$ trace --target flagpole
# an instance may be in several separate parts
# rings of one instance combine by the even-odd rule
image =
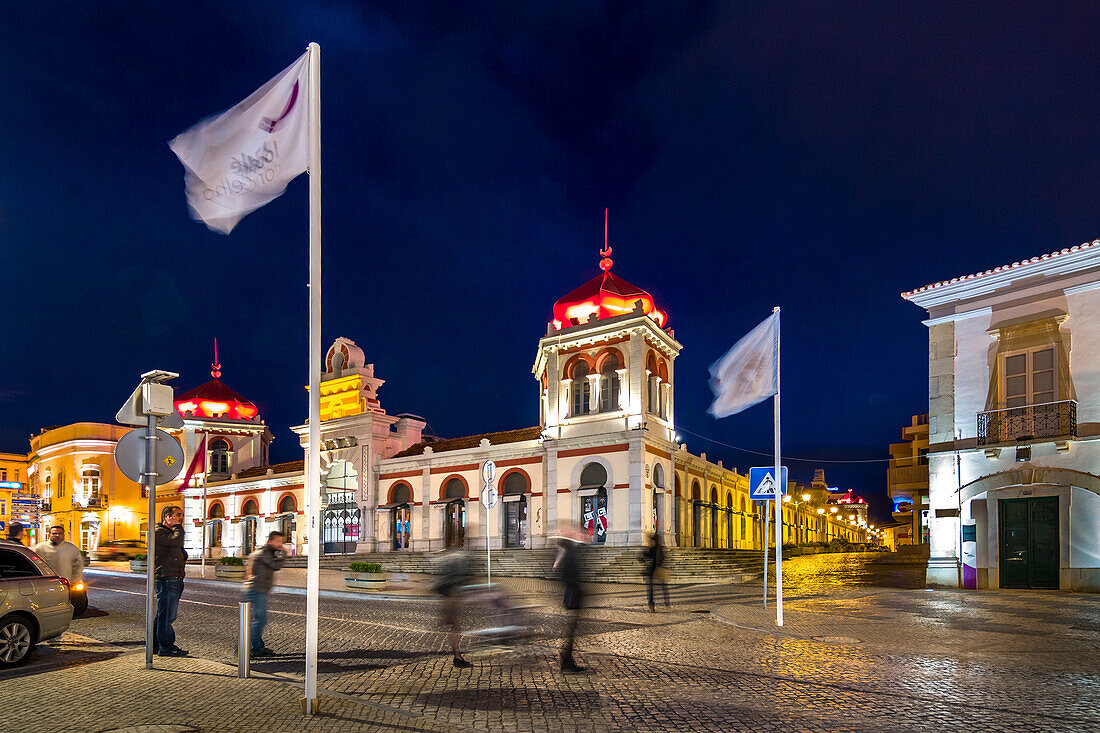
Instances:
[[[318,711],[317,680],[319,573],[319,554],[321,550],[319,520],[320,504],[320,453],[319,448],[321,343],[321,163],[320,124],[320,46],[312,41],[308,46],[309,54],[309,221],[310,225],[309,240],[309,383],[306,485],[309,543],[309,551],[307,559],[306,656],[305,696],[303,702],[303,713],[312,715]]]
[[[781,461],[780,380],[780,338],[781,328],[780,319],[777,317],[775,349],[776,391],[774,398],[774,446],[775,476],[777,484],[777,489],[775,493],[776,511],[776,553],[777,579],[776,586],[777,626],[783,627],[782,558],[783,524],[782,499],[787,487],[783,481]],[[777,305],[772,311],[779,315],[780,309]]]

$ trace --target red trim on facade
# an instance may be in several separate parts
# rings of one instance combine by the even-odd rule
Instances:
[[[671,454],[672,453],[648,446],[646,446],[646,451],[651,454],[658,457],[663,458],[667,460],[671,460]]]
[[[609,346],[602,349],[595,358],[596,367],[602,374],[603,363],[609,355],[615,355],[618,361],[620,369],[626,368],[626,361],[621,351],[617,348]]]
[[[567,489],[557,489],[557,493],[570,493],[571,489],[565,488]]]
[[[593,358],[583,353],[575,353],[566,361],[562,371],[561,379],[566,380],[572,379],[571,372],[578,361],[585,361],[589,366],[590,372],[594,371],[595,367]]]
[[[532,497],[538,497],[543,496],[543,492],[534,492],[529,495]]]
[[[471,464],[465,464],[454,466],[446,466],[438,468],[434,468],[430,470],[430,474],[437,474],[451,472],[455,472],[477,470],[480,468],[480,464],[476,463]]]
[[[384,480],[416,477],[421,475],[422,471],[418,470],[413,470],[411,471],[407,471],[380,475],[379,479]]]
[[[470,498],[470,491],[469,484],[464,477],[456,473],[448,476],[441,482],[439,489],[439,499],[444,499],[446,498],[444,493],[447,485],[451,480],[456,478],[460,480],[464,487],[465,491],[463,498]],[[451,497],[450,500],[453,500],[459,497]]]
[[[526,482],[526,488],[523,494],[529,494],[532,488],[532,479],[528,473],[522,469],[518,468],[511,468],[504,472],[499,478],[496,485],[503,496],[504,485],[507,478],[513,474],[521,474],[524,478]]]
[[[542,457],[534,457],[532,458],[510,459],[506,460],[496,461],[496,465],[501,468],[513,466],[533,464],[542,462]]]
[[[298,512],[298,498],[290,491],[286,491],[281,495],[276,503],[276,514],[281,514],[286,513],[280,507],[284,499],[289,496],[293,502],[293,509],[290,511]]]
[[[625,483],[621,484],[617,484],[613,486],[614,489],[629,488],[629,483]]]
[[[208,504],[207,509],[207,514],[206,519],[225,519],[225,507],[224,503],[220,500],[216,500]],[[210,515],[215,505],[222,506],[222,517],[214,517]]]
[[[608,446],[558,451],[558,458],[600,454],[625,451],[629,449],[629,445],[625,443]]]

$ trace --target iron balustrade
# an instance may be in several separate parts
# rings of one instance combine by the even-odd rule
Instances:
[[[1042,439],[1077,438],[1077,404],[1075,400],[1058,401],[982,412],[977,415],[979,446],[1024,442]]]

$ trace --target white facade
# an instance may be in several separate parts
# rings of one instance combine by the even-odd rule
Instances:
[[[903,296],[929,311],[929,476],[930,584],[985,588],[1014,587],[1051,587],[1066,590],[1100,590],[1100,240],[975,275],[931,285]]]

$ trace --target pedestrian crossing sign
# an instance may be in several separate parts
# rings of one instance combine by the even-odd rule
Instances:
[[[749,477],[750,481],[750,498],[754,500],[766,500],[775,499],[777,495],[781,496],[787,494],[787,467],[781,467],[781,480],[776,483],[774,466],[754,467],[750,469]]]

